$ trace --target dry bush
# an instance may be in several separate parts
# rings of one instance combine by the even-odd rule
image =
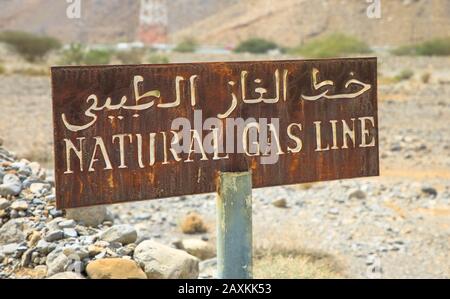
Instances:
[[[342,270],[340,265],[335,260],[332,256],[325,253],[318,252],[299,249],[291,249],[280,247],[267,250],[256,250],[255,254],[253,270],[254,278],[261,279],[280,279],[284,278],[289,279],[299,278],[306,279],[312,279],[343,278]]]
[[[431,77],[431,73],[427,72],[423,74],[422,73],[421,79],[422,83],[426,84],[430,82]]]
[[[308,190],[312,188],[314,184],[312,183],[302,183],[304,184],[299,184],[297,185],[299,189],[306,190]]]
[[[115,54],[118,60],[123,64],[141,64],[144,60],[144,58],[146,54],[146,50],[144,49],[139,49],[135,48],[130,50],[119,51]]]
[[[195,213],[189,213],[181,222],[180,227],[182,232],[186,234],[204,233],[207,232],[207,227],[204,222],[202,218],[199,214]]]
[[[290,222],[279,226],[275,226],[268,224],[255,227],[253,232],[254,248],[254,259],[253,272],[255,278],[273,278],[277,279],[286,278],[342,278],[346,277],[345,259],[332,255],[321,250],[322,249],[311,248],[308,244],[316,243],[313,239],[321,237],[314,234],[308,235],[304,228],[297,225],[296,221]]]
[[[392,54],[400,56],[450,56],[450,37],[445,38],[439,38],[426,41],[421,43],[410,45],[402,46],[397,48],[392,51]]]
[[[34,62],[43,59],[50,51],[59,49],[61,47],[61,43],[56,39],[52,37],[45,36],[41,36],[25,32],[17,31],[6,31],[1,33],[0,34],[0,42],[3,42],[9,45],[16,52],[29,62]]]
[[[336,33],[314,39],[307,43],[296,48],[290,51],[294,54],[299,54],[306,57],[319,58],[325,58],[346,56],[352,54],[366,54],[371,52],[371,49],[368,44],[354,37],[339,33]]]
[[[151,64],[166,64],[170,62],[169,59],[166,55],[154,53],[149,56],[147,62]]]
[[[279,49],[280,48],[275,42],[268,40],[260,38],[251,38],[242,42],[238,45],[234,51],[238,53],[244,53],[263,54],[267,53],[271,50]]]
[[[194,38],[190,37],[187,37],[178,43],[174,49],[175,52],[186,53],[192,53],[196,51],[198,47],[198,43]]]
[[[414,72],[412,70],[408,69],[403,69],[399,74],[394,77],[397,82],[399,82],[411,79],[414,75]]]

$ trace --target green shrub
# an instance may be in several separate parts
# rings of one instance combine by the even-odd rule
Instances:
[[[418,44],[412,45],[402,46],[395,49],[391,52],[395,55],[404,56],[406,55],[411,56],[419,55],[422,56],[450,56],[450,37],[446,38],[440,38],[427,41]]]
[[[80,44],[71,44],[69,48],[63,51],[60,61],[60,64],[65,65],[96,65],[109,64],[114,53],[113,51],[109,50],[92,49],[88,49],[84,46]]]
[[[371,51],[370,47],[364,42],[357,39],[353,37],[338,33],[330,35],[315,39],[304,45],[298,47],[292,50],[293,53],[308,57],[318,58],[335,57],[343,56],[351,54],[361,54],[370,53]]]
[[[397,81],[397,82],[411,79],[414,76],[414,72],[412,70],[408,69],[404,70],[402,70],[399,74],[394,77],[395,81]]]
[[[102,65],[109,64],[111,60],[112,54],[112,52],[107,50],[103,50],[94,49],[87,51],[84,56],[83,63],[87,65]]]
[[[262,54],[266,53],[271,50],[277,49],[279,48],[277,44],[271,41],[265,40],[267,39],[257,38],[251,38],[242,42],[236,47],[234,51],[238,53],[242,53],[245,52],[257,54]]]
[[[196,40],[192,38],[185,38],[184,40],[177,44],[177,45],[174,49],[175,52],[187,53],[196,51],[198,47],[198,44]]]
[[[17,31],[5,31],[0,34],[0,41],[6,43],[11,47],[20,55],[27,61],[32,62],[43,59],[50,51],[58,49],[61,47],[61,43],[56,39],[51,37],[45,36],[40,36],[25,32]]]
[[[124,64],[140,64],[143,62],[146,51],[145,49],[133,49],[129,50],[116,52],[116,56],[119,61]]]
[[[412,56],[417,55],[416,46],[409,45],[407,46],[401,46],[391,51],[391,52],[393,55],[402,56]]]
[[[149,56],[148,63],[153,64],[165,64],[169,63],[169,58],[167,56],[159,54],[152,54]]]
[[[65,65],[79,65],[83,63],[85,55],[86,50],[84,46],[80,44],[71,44],[70,47],[62,52],[62,56],[60,62],[60,64]]]

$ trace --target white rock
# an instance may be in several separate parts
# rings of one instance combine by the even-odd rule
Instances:
[[[6,223],[0,228],[0,245],[3,245],[13,243],[19,243],[25,241],[26,236],[23,231],[25,227],[24,226],[24,221],[21,219],[13,219],[11,220],[10,220]]]
[[[65,228],[63,229],[64,237],[67,238],[76,238],[78,235],[77,231],[73,228]]]
[[[68,220],[65,220],[58,223],[58,226],[61,228],[74,228],[76,225],[76,221],[75,221],[72,219]]]
[[[106,241],[111,243],[114,242],[118,242],[124,244],[124,245],[135,242],[137,238],[137,233],[133,226],[129,225],[116,225],[111,227],[102,233],[101,232],[100,238],[101,240]]]
[[[0,210],[4,210],[8,208],[10,206],[10,202],[6,199],[2,198],[0,198]]]
[[[50,244],[50,243],[42,239],[38,241],[35,248],[36,248],[37,251],[44,254],[47,254],[49,250]]]
[[[106,206],[102,205],[103,206],[96,206],[83,208],[67,209],[66,212],[66,218],[76,220],[74,221],[81,222],[87,226],[97,226],[103,222],[107,216],[107,210]]]
[[[0,185],[0,196],[16,196],[21,192],[22,188],[22,184],[20,180],[16,175],[12,174],[6,174],[3,179],[3,184]]]
[[[46,264],[48,268],[47,275],[49,277],[53,276],[55,274],[66,271],[65,270],[65,269],[70,262],[70,259],[60,250],[62,249],[56,249],[50,253],[47,257]]]
[[[33,176],[38,178],[41,179],[45,179],[46,176],[45,171],[45,170],[41,168],[41,165],[37,162],[30,162],[28,165],[31,170]]]
[[[46,185],[42,183],[32,183],[29,188],[31,192],[35,194],[40,195],[44,189],[45,189]]]
[[[134,254],[134,260],[139,264],[146,274],[148,279],[194,279],[198,278],[199,270],[199,260],[195,257],[189,254],[184,251],[171,248],[153,241],[147,240],[139,244],[136,248]]]
[[[89,253],[88,248],[78,245],[71,245],[71,246],[64,248],[62,251],[66,256],[71,257],[74,259],[78,260],[79,259],[81,260],[89,256]]]
[[[52,220],[45,224],[49,231],[61,230],[60,229],[59,223],[60,223],[64,221],[64,218],[60,217],[58,217]]]
[[[4,255],[10,255],[14,254],[17,250],[19,248],[20,244],[16,243],[10,243],[12,244],[3,245],[5,246],[0,246],[0,253]]]
[[[210,259],[216,256],[215,248],[209,243],[205,241],[197,239],[187,239],[182,241],[180,245],[181,245],[179,249],[183,250],[192,255],[202,260]]]
[[[17,211],[25,211],[27,210],[29,206],[27,202],[23,200],[16,200],[11,204],[11,208]]]
[[[64,232],[60,230],[57,230],[53,231],[49,231],[46,235],[44,239],[48,242],[52,242],[63,239],[64,237]]]

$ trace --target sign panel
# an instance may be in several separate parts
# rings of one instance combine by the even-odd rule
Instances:
[[[58,208],[69,208],[212,192],[216,190],[216,179],[220,171],[252,171],[254,188],[260,187],[379,175],[377,101],[377,58],[347,59],[276,61],[114,66],[70,67],[53,67],[52,73],[56,188]]]

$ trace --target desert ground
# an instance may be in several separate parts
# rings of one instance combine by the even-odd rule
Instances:
[[[379,54],[379,124],[381,176],[377,177],[258,189],[253,190],[253,217],[255,257],[254,273],[256,277],[278,277],[425,278],[450,278],[450,58],[419,57],[397,57]],[[17,160],[24,159],[38,162],[47,169],[47,177],[52,177],[52,122],[50,77],[15,74],[0,75],[0,137],[3,142],[3,148],[15,154]],[[150,239],[169,245],[177,244],[187,238],[201,239],[214,246],[215,238],[215,194],[207,194],[109,206],[112,217],[105,225],[128,224],[136,228],[138,238],[135,242]],[[212,55],[172,54],[170,62],[277,59],[299,58],[290,56]],[[12,257],[0,263],[0,277],[27,277],[34,275]],[[190,235],[183,233],[179,225],[190,212],[198,214],[206,225],[206,232]],[[214,277],[215,260],[209,257],[200,263],[200,277]],[[407,70],[410,76],[402,76]],[[61,240],[57,242],[73,242]]]

